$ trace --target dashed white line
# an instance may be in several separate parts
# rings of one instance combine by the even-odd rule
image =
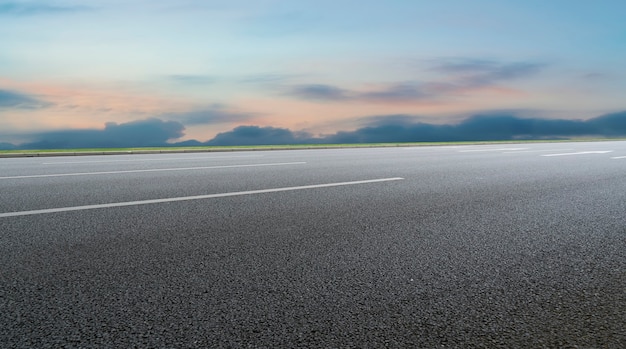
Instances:
[[[626,157],[626,156],[619,156],[615,157],[611,157],[611,159],[625,159]]]
[[[604,151],[585,151],[569,153],[549,154],[545,154],[540,156],[546,157],[565,156],[579,155],[596,154],[604,154],[612,152],[612,150],[608,150]]]
[[[254,164],[232,165],[212,166],[198,167],[176,168],[145,169],[141,170],[108,171],[96,172],[65,173],[61,174],[48,174],[34,175],[12,176],[0,177],[0,180],[7,179],[17,179],[40,178],[54,177],[77,176],[95,175],[116,174],[151,172],[180,171],[202,170],[211,169],[239,168],[252,167],[277,166],[297,165],[306,164],[306,162],[289,162],[287,163],[276,163]]]
[[[154,204],[183,201],[197,200],[257,194],[312,189],[364,184],[403,180],[405,178],[396,177],[389,178],[365,180],[333,183],[298,186],[246,191],[223,193],[182,197],[147,200],[101,204],[80,206],[56,208],[14,212],[0,213],[0,218],[43,214],[74,211],[78,211],[96,209]]]

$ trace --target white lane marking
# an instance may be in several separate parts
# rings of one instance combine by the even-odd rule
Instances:
[[[55,174],[29,175],[0,177],[0,180],[7,179],[16,179],[39,178],[55,177],[74,176],[96,175],[113,174],[138,173],[147,172],[183,171],[213,169],[236,168],[252,167],[275,166],[295,165],[306,164],[306,162],[290,162],[288,163],[275,163],[255,164],[233,165],[212,166],[180,168],[169,168],[151,169],[135,170],[113,171],[90,172]]]
[[[470,146],[459,145],[461,146],[421,146],[417,145],[419,146],[408,147],[404,147],[401,149],[406,150],[415,150],[417,149],[422,150],[426,150],[426,149],[430,150],[449,149],[450,149],[466,148]]]
[[[480,152],[499,151],[506,151],[525,150],[530,148],[499,148],[497,149],[491,148],[489,149],[478,149],[462,150],[458,151],[461,152]]]
[[[76,164],[99,163],[129,162],[159,161],[167,161],[190,160],[211,160],[215,159],[217,160],[221,159],[244,158],[257,157],[261,157],[264,155],[243,155],[239,156],[230,156],[208,157],[195,157],[181,158],[145,159],[130,159],[108,160],[79,161],[71,161],[63,162],[59,161],[51,162],[43,162],[42,165],[70,164]]]
[[[604,154],[612,152],[612,150],[609,150],[605,151],[585,151],[569,153],[549,154],[545,154],[540,156],[546,157],[563,156],[579,155],[594,154]]]
[[[533,150],[514,151],[503,152],[503,154],[508,154],[527,153],[540,152],[559,151],[567,151],[572,150],[571,148],[569,149],[551,149]]]
[[[620,156],[616,157],[611,157],[611,159],[622,159],[626,158],[626,156]]]
[[[0,213],[0,218],[63,212],[76,211],[95,209],[119,207],[153,204],[207,199],[258,194],[311,189],[343,186],[365,184],[402,180],[405,178],[397,177],[389,178],[365,180],[333,183],[277,188],[256,190],[202,195],[170,198],[123,202],[80,206],[56,208],[14,212]]]

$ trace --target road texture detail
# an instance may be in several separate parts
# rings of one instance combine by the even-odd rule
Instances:
[[[0,158],[0,348],[101,348],[105,347],[224,348],[406,348],[626,348],[626,142],[594,143],[520,144],[489,146],[300,150],[222,154],[156,154],[69,158]],[[57,209],[91,207],[64,211]]]

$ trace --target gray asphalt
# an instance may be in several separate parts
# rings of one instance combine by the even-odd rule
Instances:
[[[626,142],[594,143],[524,144],[452,147],[383,148],[215,153],[0,159],[0,242],[0,348],[313,348],[626,348]],[[11,216],[6,213],[326,184],[398,177],[402,180],[168,202]],[[611,152],[548,156],[590,151]],[[128,171],[128,172],[72,175],[78,173]],[[23,177],[56,174],[65,176]]]

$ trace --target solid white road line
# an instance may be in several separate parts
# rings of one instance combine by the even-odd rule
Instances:
[[[213,194],[181,197],[158,199],[137,201],[101,204],[80,206],[46,209],[27,211],[0,213],[0,218],[33,215],[62,212],[77,211],[106,208],[132,206],[163,203],[207,199],[246,195],[252,195],[256,194],[280,192],[333,187],[374,183],[402,180],[405,178],[396,177],[394,178],[388,178],[356,181],[322,184],[288,187],[256,190],[236,192]]]
[[[506,151],[525,150],[530,148],[503,148],[495,149],[492,148],[488,149],[478,149],[462,150],[458,151],[463,153],[468,152],[480,152],[499,151]]]
[[[233,165],[212,166],[181,168],[168,168],[154,169],[134,170],[114,171],[92,172],[71,173],[57,174],[29,175],[0,177],[0,180],[5,179],[16,179],[39,178],[53,177],[76,176],[94,175],[117,174],[151,172],[180,171],[200,170],[211,169],[237,168],[252,167],[277,166],[295,165],[306,164],[306,162],[290,162],[288,163],[275,163],[255,164]]]
[[[42,164],[46,165],[67,164],[76,164],[99,163],[129,162],[159,161],[167,161],[190,160],[213,160],[239,158],[261,157],[264,155],[243,155],[239,156],[228,156],[206,157],[208,156],[200,157],[176,158],[167,158],[159,159],[155,158],[145,159],[139,159],[135,158],[131,159],[105,160],[81,161],[63,161],[43,162]]]
[[[612,150],[609,150],[605,151],[585,151],[569,153],[552,154],[548,154],[540,155],[544,157],[564,156],[578,155],[595,154],[604,154],[612,152]]]
[[[540,152],[559,151],[568,151],[573,149],[543,149],[541,150],[531,150],[513,151],[503,152],[503,154],[509,154],[528,153]]]
[[[450,149],[466,148],[470,146],[465,145],[453,146],[439,146],[435,145],[431,146],[423,146],[417,145],[419,146],[415,146],[411,147],[411,146],[401,148],[404,150],[424,150],[428,149],[429,150]]]

